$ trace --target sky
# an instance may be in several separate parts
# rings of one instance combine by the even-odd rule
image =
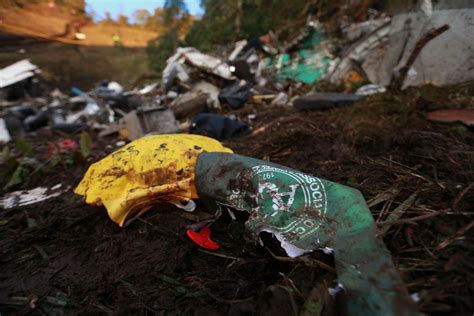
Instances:
[[[112,13],[111,14],[114,19],[120,14],[124,15],[129,16],[129,21],[133,21],[133,12],[138,9],[147,9],[152,13],[156,7],[162,7],[165,1],[163,0],[86,0],[87,8],[89,12],[92,8],[99,16],[98,20],[104,17],[106,12]],[[190,13],[194,15],[202,15],[203,11],[200,5],[200,0],[184,0]]]

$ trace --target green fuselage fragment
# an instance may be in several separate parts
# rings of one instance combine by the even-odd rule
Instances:
[[[322,179],[282,166],[268,162],[234,154],[220,153],[203,153],[198,158],[196,168],[196,187],[200,198],[206,202],[215,201],[217,206],[226,206],[251,213],[245,227],[254,241],[262,231],[271,232],[278,238],[289,255],[294,256],[327,247],[332,248],[334,252],[338,281],[343,287],[347,296],[347,310],[353,315],[410,315],[416,313],[407,291],[392,261],[389,253],[381,240],[376,237],[376,229],[373,218],[362,195],[358,190]]]
[[[271,58],[266,58],[264,65],[264,72],[272,78],[279,81],[291,80],[308,84],[312,84],[318,81],[327,74],[334,58],[328,51],[327,47],[329,43],[326,43],[325,36],[320,27],[312,30],[304,41],[298,45],[297,49],[290,53],[284,53]]]

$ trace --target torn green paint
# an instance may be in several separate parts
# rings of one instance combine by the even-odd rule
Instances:
[[[407,291],[382,241],[376,237],[376,228],[371,214],[361,193],[355,189],[302,173],[283,166],[239,155],[223,153],[203,153],[198,158],[196,168],[196,187],[200,198],[206,203],[212,203],[220,207],[225,206],[251,213],[245,227],[249,238],[257,241],[261,232],[265,231],[273,233],[290,256],[297,256],[307,252],[327,247],[334,250],[338,281],[343,287],[347,296],[347,310],[353,315],[411,315],[416,313]]]
[[[324,46],[325,37],[320,28],[312,28],[309,35],[299,46],[297,51],[291,54],[285,53],[279,55],[273,58],[269,58],[265,59],[264,70],[271,78],[279,81],[286,80],[291,80],[311,84],[319,80],[328,73],[329,68],[333,60],[332,56]]]

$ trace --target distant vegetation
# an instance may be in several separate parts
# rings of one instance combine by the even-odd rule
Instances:
[[[370,9],[391,13],[401,9],[411,7],[418,0],[308,0],[200,0],[205,12],[202,18],[194,23],[187,34],[183,44],[195,47],[202,50],[211,50],[217,45],[229,44],[241,39],[252,39],[273,32],[274,40],[285,41],[299,35],[302,26],[306,24],[308,18],[316,19],[322,22],[334,23],[333,32],[339,29],[343,21],[350,22],[365,21],[368,17]]]
[[[186,6],[183,0],[165,0],[163,11],[161,11],[159,17],[155,18],[155,22],[162,26],[162,35],[158,38],[149,42],[147,50],[149,60],[150,68],[156,71],[161,71],[165,64],[166,59],[171,56],[176,49],[181,45],[185,35],[193,23],[194,21],[193,17],[189,14]]]
[[[375,9],[381,11],[392,12],[398,9],[412,6],[417,0],[291,0],[200,0],[205,13],[199,18],[190,15],[183,0],[165,0],[163,8],[157,8],[152,12],[145,9],[136,10],[132,16],[120,15],[114,19],[108,12],[101,16],[96,12],[87,9],[85,0],[0,0],[0,7],[21,7],[32,3],[53,5],[72,17],[90,21],[100,21],[94,24],[103,27],[108,36],[106,40],[110,41],[109,29],[115,29],[114,33],[120,33],[122,40],[138,37],[127,34],[119,28],[124,27],[130,29],[141,30],[154,33],[158,36],[148,42],[147,51],[150,68],[158,72],[162,70],[168,57],[170,57],[179,46],[193,46],[205,52],[213,51],[218,47],[232,45],[236,40],[257,38],[263,35],[271,34],[271,39],[281,44],[292,39],[298,35],[309,19],[317,19],[323,22],[327,22],[328,31],[338,35],[342,21],[351,22],[363,21],[367,19],[370,9]]]

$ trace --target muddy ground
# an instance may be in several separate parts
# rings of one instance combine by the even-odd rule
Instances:
[[[5,33],[0,30],[0,69],[23,59],[28,59],[41,69],[41,83],[51,90],[58,88],[65,92],[69,91],[72,85],[86,91],[93,88],[102,80],[113,80],[121,83],[125,89],[131,89],[143,83],[142,79],[152,75],[149,70],[146,49],[142,47],[123,47],[119,48],[103,46],[77,46],[35,38],[23,37]],[[160,78],[156,73],[152,79]]]
[[[264,315],[301,315],[312,289],[324,304],[323,315],[345,313],[339,300],[334,301],[326,290],[334,285],[335,273],[316,265],[316,259],[333,266],[333,257],[317,252],[307,255],[302,259],[289,260],[273,256],[265,247],[243,240],[243,218],[233,222],[225,215],[212,226],[214,239],[221,244],[221,250],[212,253],[197,248],[185,235],[185,227],[193,222],[172,205],[159,205],[125,228],[120,228],[109,219],[103,208],[88,206],[70,191],[57,198],[26,207],[0,211],[0,313],[5,315],[24,314],[109,314]],[[258,116],[251,122],[253,134],[224,142],[237,153],[274,162],[359,189],[369,202],[374,217],[381,227],[389,227],[389,231],[381,235],[420,311],[427,314],[472,314],[474,307],[472,208],[474,204],[474,139],[473,131],[460,124],[438,124],[427,121],[423,115],[427,110],[439,108],[463,108],[473,105],[474,83],[444,88],[426,87],[368,97],[354,106],[322,112],[299,112],[291,108],[249,104],[234,114],[245,120],[250,113]],[[60,164],[37,177],[33,175],[25,188],[60,183],[76,186],[89,164],[115,149],[115,140],[94,138],[93,155],[85,161],[72,165]],[[66,136],[44,129],[26,137],[37,149],[37,158],[46,159],[48,142]],[[389,213],[402,204],[408,204],[400,219],[383,224]],[[270,240],[268,244],[276,255],[282,254]],[[197,211],[204,211],[200,204]]]

